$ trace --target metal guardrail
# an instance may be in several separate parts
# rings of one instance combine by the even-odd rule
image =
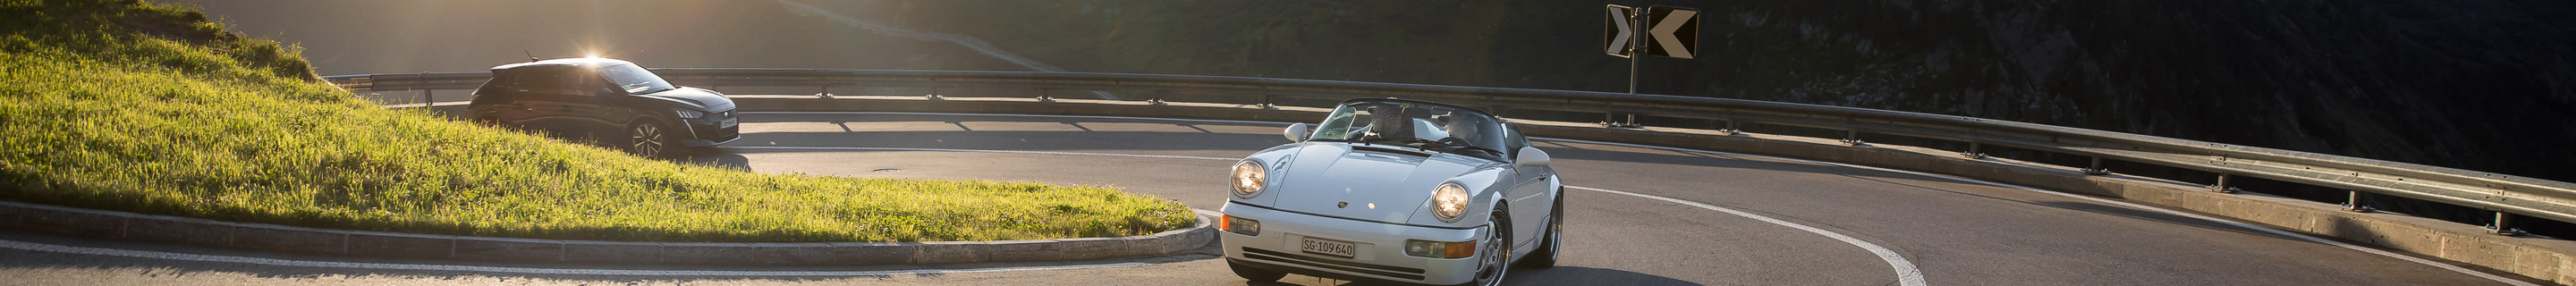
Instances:
[[[2576,184],[2424,165],[1988,119],[1870,109],[1713,98],[1597,92],[1214,76],[1049,72],[930,71],[792,69],[678,68],[652,70],[669,80],[683,85],[735,87],[813,87],[828,94],[831,87],[883,87],[928,88],[935,94],[942,88],[1023,88],[1041,91],[1142,91],[1150,93],[1253,95],[1266,107],[1281,99],[1316,99],[1332,101],[1354,98],[1403,97],[1465,104],[1497,110],[1540,110],[1723,120],[1732,128],[1741,123],[1796,126],[1844,131],[1846,141],[1855,143],[1858,133],[1876,133],[1968,142],[1966,156],[1983,157],[1979,145],[1992,145],[2093,157],[2093,166],[2086,173],[2107,174],[2099,165],[2105,159],[2158,165],[2220,174],[2215,189],[2226,192],[2228,176],[2244,176],[2356,191],[2351,205],[2358,205],[2358,192],[2390,195],[2497,211],[2496,231],[2505,231],[2512,214],[2576,223]],[[345,89],[378,91],[474,89],[490,77],[488,72],[326,76]]]

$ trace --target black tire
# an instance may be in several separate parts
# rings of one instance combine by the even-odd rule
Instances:
[[[1532,268],[1551,268],[1557,265],[1562,243],[1562,222],[1565,215],[1563,208],[1564,203],[1562,190],[1555,198],[1555,205],[1551,209],[1551,214],[1546,226],[1546,230],[1539,239],[1543,239],[1542,244],[1519,263],[1520,266]]]
[[[649,120],[639,120],[625,127],[624,137],[628,139],[618,148],[633,154],[646,157],[658,158],[677,153],[680,147],[678,141],[678,135],[670,132],[676,131],[666,125],[653,122]]]
[[[1286,273],[1275,271],[1244,265],[1239,262],[1228,260],[1227,263],[1232,272],[1238,276],[1252,282],[1275,282],[1284,277]]]
[[[1507,275],[1512,261],[1510,256],[1511,246],[1510,232],[1511,228],[1507,212],[1500,208],[1492,212],[1492,226],[1494,230],[1492,235],[1479,245],[1479,255],[1483,260],[1473,280],[1459,285],[1464,286],[1490,286],[1501,285],[1502,281]]]

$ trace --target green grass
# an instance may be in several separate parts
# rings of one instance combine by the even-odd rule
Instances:
[[[754,173],[644,159],[609,150],[437,118],[424,112],[380,109],[316,79],[293,46],[230,35],[191,8],[126,1],[0,1],[0,80],[0,199],[57,205],[248,222],[378,231],[560,239],[759,242],[1008,240],[1139,235],[1191,226],[1196,216],[1176,202],[1102,187],[1005,182],[872,179]]]

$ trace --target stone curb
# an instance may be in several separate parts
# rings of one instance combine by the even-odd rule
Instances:
[[[76,236],[295,253],[368,257],[444,259],[487,262],[681,265],[841,266],[862,265],[1054,261],[1169,255],[1194,250],[1215,239],[1210,219],[1201,215],[1194,227],[1140,236],[1100,238],[963,242],[792,243],[715,243],[637,242],[531,239],[338,230],[266,224],[243,223],[0,201],[0,227]]]

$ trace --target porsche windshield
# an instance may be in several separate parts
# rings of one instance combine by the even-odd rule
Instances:
[[[1499,159],[1505,154],[1500,122],[1486,113],[1467,108],[1408,101],[1384,100],[1348,101],[1336,109],[1310,136],[1309,140],[1356,142],[1360,143],[1397,145]]]

